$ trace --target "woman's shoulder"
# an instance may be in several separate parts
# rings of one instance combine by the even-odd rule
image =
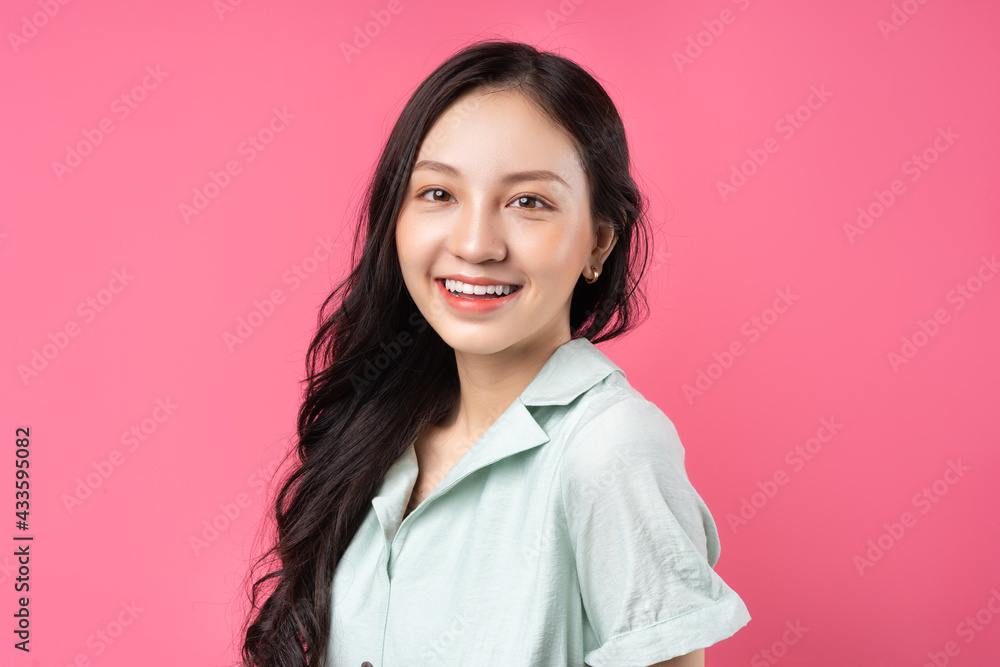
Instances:
[[[578,404],[580,415],[567,433],[562,467],[589,468],[599,471],[601,467],[619,462],[624,458],[657,462],[670,467],[680,467],[683,471],[684,451],[675,425],[657,404],[649,400],[629,383],[623,374],[613,373],[585,393]]]
[[[522,402],[531,408],[532,415],[553,441],[561,441],[559,456],[563,467],[574,465],[600,466],[616,461],[629,454],[636,458],[647,456],[669,459],[670,465],[683,464],[683,449],[673,423],[661,409],[631,385],[624,370],[616,364],[601,350],[584,337],[568,342],[557,350],[522,395]]]

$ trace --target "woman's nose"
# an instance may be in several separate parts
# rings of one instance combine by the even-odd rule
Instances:
[[[449,234],[447,248],[452,254],[473,263],[491,260],[502,260],[506,255],[506,242],[501,215],[484,204],[472,203],[464,206],[455,214],[454,223]]]

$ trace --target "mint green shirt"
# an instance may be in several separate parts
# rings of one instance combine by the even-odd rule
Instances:
[[[368,513],[336,569],[332,587],[331,667],[360,667],[365,660],[375,667],[433,666],[520,667],[643,667],[714,644],[734,634],[751,619],[743,600],[712,570],[720,555],[719,535],[711,513],[688,479],[684,465],[684,451],[671,420],[627,383],[624,372],[587,339],[577,338],[559,346],[529,385],[405,520],[401,519],[419,470],[412,444],[387,472]]]

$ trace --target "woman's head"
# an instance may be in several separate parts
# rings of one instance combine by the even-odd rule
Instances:
[[[631,328],[641,292],[636,289],[646,261],[645,201],[631,176],[625,129],[610,97],[591,75],[568,59],[516,42],[487,41],[471,45],[442,64],[416,89],[393,128],[376,171],[366,203],[368,227],[364,254],[380,261],[379,275],[404,282],[386,286],[410,296],[422,315],[450,346],[484,354],[520,342],[542,342],[582,335],[595,340],[609,339]],[[496,280],[522,288],[488,313],[469,314],[455,308],[436,279],[451,275]],[[504,182],[502,176],[527,171],[552,171],[563,181],[538,179]],[[594,266],[600,277],[591,285],[585,279],[594,276]]]
[[[571,135],[544,115],[517,89],[474,90],[464,95],[439,117],[421,146],[395,226],[396,249],[406,287],[420,312],[442,339],[457,352],[488,354],[506,349],[527,357],[524,348],[552,350],[571,338],[569,311],[572,294],[581,276],[591,277],[600,271],[617,238],[611,224],[592,221],[587,177]]]

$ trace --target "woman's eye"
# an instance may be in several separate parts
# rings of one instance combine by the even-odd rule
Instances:
[[[540,198],[529,195],[524,195],[516,199],[515,202],[519,204],[517,207],[532,209],[539,208],[549,208]],[[532,205],[534,204],[539,204],[539,206]]]
[[[417,195],[418,198],[426,199],[429,201],[447,201],[450,196],[448,192],[439,188],[429,188],[424,190]],[[427,199],[426,194],[431,194],[431,198]],[[442,199],[438,199],[439,196],[443,197]]]

